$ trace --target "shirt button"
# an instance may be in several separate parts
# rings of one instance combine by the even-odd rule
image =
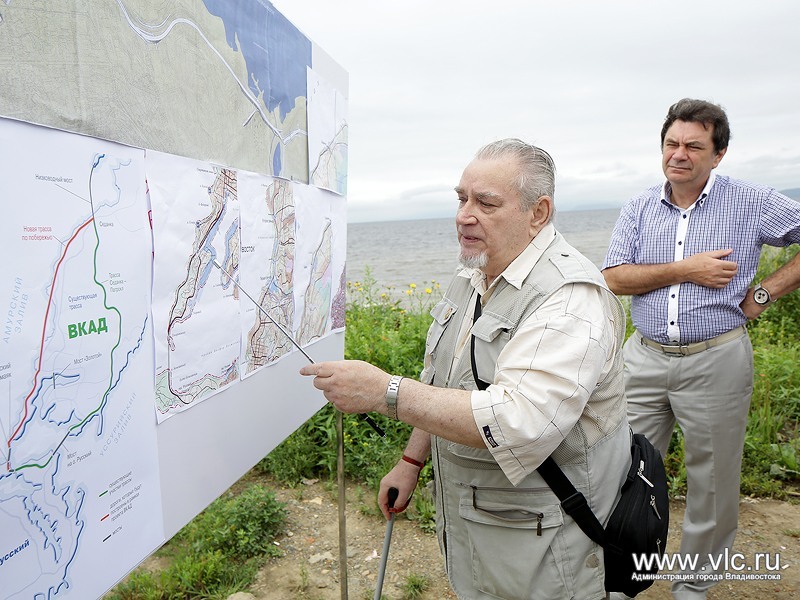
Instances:
[[[682,245],[682,241],[679,241],[678,244],[679,246]]]
[[[674,321],[670,321],[670,325],[674,325]]]
[[[685,220],[687,217],[687,215],[685,214],[682,216]]]
[[[671,297],[672,298],[674,299],[676,296],[675,294],[672,294]]]

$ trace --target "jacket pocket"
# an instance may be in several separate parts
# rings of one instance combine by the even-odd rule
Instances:
[[[420,376],[420,381],[429,385],[433,380],[435,372],[432,359],[435,355],[440,341],[448,324],[452,317],[456,312],[459,307],[446,297],[441,300],[431,309],[430,315],[434,318],[428,330],[426,340],[426,364]]]
[[[483,381],[489,384],[494,383],[495,369],[499,355],[511,337],[510,330],[514,327],[512,323],[492,313],[486,312],[474,323],[471,332],[475,339],[474,353],[478,377]],[[469,378],[473,375],[470,371]]]
[[[553,496],[537,498],[540,494],[531,491],[489,489],[466,485],[467,489],[460,501],[459,512],[467,532],[468,554],[463,557],[471,563],[473,587],[485,593],[500,598],[553,599],[573,596],[572,585],[565,575],[565,567],[568,557],[562,534],[563,515],[559,505],[547,503]]]

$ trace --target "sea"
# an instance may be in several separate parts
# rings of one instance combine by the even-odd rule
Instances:
[[[378,291],[389,290],[399,297],[413,284],[422,289],[438,282],[444,289],[457,270],[459,249],[454,218],[350,223],[347,227],[347,282],[363,282],[368,270],[374,279]],[[568,241],[599,267],[601,267],[620,208],[610,209],[571,211],[557,211],[554,220],[556,227]]]

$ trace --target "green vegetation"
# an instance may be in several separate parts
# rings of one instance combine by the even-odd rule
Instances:
[[[403,591],[403,600],[417,600],[430,585],[430,583],[427,577],[413,574],[409,574],[406,578],[402,587]]]
[[[254,579],[259,568],[268,557],[276,555],[278,551],[271,541],[282,531],[286,515],[284,508],[274,497],[275,493],[255,484],[236,496],[230,492],[217,500],[185,527],[156,554],[170,562],[169,567],[158,573],[139,568],[105,596],[106,600],[167,600],[224,599],[235,592],[246,589]]]
[[[800,375],[795,367],[800,361],[800,293],[796,292],[781,299],[748,327],[754,348],[755,379],[742,468],[742,494],[783,498],[800,480]],[[425,337],[430,320],[429,311],[440,295],[438,286],[409,286],[402,301],[395,300],[396,290],[379,291],[375,281],[368,272],[364,282],[349,283],[350,299],[348,303],[345,358],[369,361],[389,372],[414,377],[421,372]],[[260,463],[259,467],[283,482],[292,485],[308,477],[334,478],[336,471],[336,444],[333,409],[329,406],[324,408]],[[355,416],[345,416],[346,474],[375,492],[382,475],[392,467],[402,452],[409,430],[406,425],[375,416],[388,434],[385,443]],[[685,494],[686,478],[683,457],[683,439],[680,429],[676,428],[666,461],[671,491],[674,496]],[[760,280],[793,257],[797,249],[765,248],[756,280]],[[407,515],[429,528],[433,513],[432,503],[419,488]],[[422,484],[430,479],[430,464],[421,475]],[[633,331],[629,318],[627,332]]]
[[[800,483],[800,382],[800,374],[796,371],[800,354],[800,292],[793,292],[779,300],[748,327],[754,349],[755,381],[745,441],[742,474],[742,492],[751,495],[785,498],[788,485]],[[765,248],[755,281],[759,281],[797,254],[798,248],[783,249]]]

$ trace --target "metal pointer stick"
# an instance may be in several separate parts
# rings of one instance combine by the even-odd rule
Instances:
[[[234,285],[238,289],[270,320],[303,355],[311,364],[317,364],[285,328],[268,313],[215,259],[214,258],[213,263]],[[381,427],[366,413],[360,413],[359,417],[368,423],[378,435],[385,438],[385,433]]]

